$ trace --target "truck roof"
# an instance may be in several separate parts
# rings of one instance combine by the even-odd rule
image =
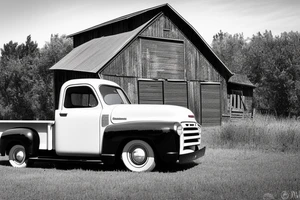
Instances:
[[[107,80],[95,78],[85,78],[83,79],[76,79],[70,80],[64,83],[62,87],[62,88],[66,87],[70,85],[83,84],[89,84],[93,86],[95,88],[99,87],[99,85],[109,85],[117,87],[121,87],[119,85],[114,82]]]

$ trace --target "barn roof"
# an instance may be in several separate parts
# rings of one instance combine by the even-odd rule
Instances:
[[[68,54],[52,67],[49,69],[54,70],[67,70],[87,72],[92,73],[96,73],[108,62],[128,43],[145,27],[147,23],[143,25],[132,31],[127,32],[114,35],[94,39],[87,42],[75,48]]]
[[[217,56],[206,42],[193,26],[186,21],[179,13],[168,4],[164,4],[129,14],[106,22],[73,34],[69,35],[69,37],[75,37],[81,34],[84,34],[88,32],[99,30],[103,30],[113,24],[117,24],[123,21],[131,20],[136,21],[138,17],[149,19],[142,16],[151,16],[151,20],[148,21],[136,28],[132,27],[128,28],[127,32],[120,33],[91,40],[77,47],[50,69],[53,70],[67,70],[89,72],[95,73],[103,68],[105,64],[115,56],[148,25],[162,13],[166,14],[174,20],[176,25],[195,46],[200,50],[203,55],[215,68],[218,72],[229,79],[233,74],[221,60]]]
[[[229,81],[227,82],[234,84],[240,85],[247,86],[255,88],[256,86],[253,84],[251,82],[248,78],[247,75],[235,74],[229,79]]]

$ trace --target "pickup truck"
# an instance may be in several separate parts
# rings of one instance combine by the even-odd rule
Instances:
[[[205,154],[205,147],[201,147],[201,127],[196,121],[193,113],[187,108],[169,105],[150,105],[132,104],[123,90],[114,82],[98,79],[76,79],[65,82],[61,88],[58,108],[55,112],[55,121],[29,120],[0,121],[0,156],[8,155],[9,163],[14,167],[27,167],[30,161],[75,161],[98,162],[111,164],[119,161],[123,162],[127,169],[136,172],[152,171],[158,162],[167,163],[189,163]]]

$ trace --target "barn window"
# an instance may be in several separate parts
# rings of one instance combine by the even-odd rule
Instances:
[[[186,82],[180,81],[147,81],[141,80],[138,82],[139,88],[139,103],[142,104],[159,104],[176,105],[180,106],[187,107],[187,86]]]

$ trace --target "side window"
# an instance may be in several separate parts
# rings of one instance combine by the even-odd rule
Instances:
[[[65,97],[64,106],[66,108],[85,108],[94,107],[98,105],[98,102],[96,97],[93,91],[90,87],[86,86],[75,86],[77,87],[72,87],[67,89]]]

